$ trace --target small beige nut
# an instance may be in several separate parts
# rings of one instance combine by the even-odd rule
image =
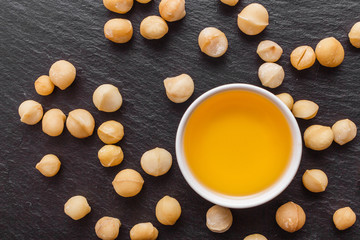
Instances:
[[[287,93],[283,93],[276,95],[290,110],[292,110],[294,102],[294,101],[291,95]]]
[[[156,206],[156,217],[161,224],[166,225],[174,225],[179,218],[181,214],[181,207],[179,203],[176,199],[169,196],[166,196],[161,199],[158,202]]]
[[[293,50],[293,51],[290,56],[290,59],[292,66],[298,70],[303,70],[309,68],[314,65],[314,64],[316,60],[316,55],[313,49],[309,46],[300,46]]]
[[[73,64],[67,61],[63,60],[59,60],[52,65],[49,71],[49,77],[53,84],[62,90],[64,90],[70,86],[74,81],[76,76],[76,69]]]
[[[220,0],[221,2],[227,5],[231,6],[235,6],[239,1],[240,0]]]
[[[100,125],[97,131],[97,133],[100,139],[106,144],[114,144],[118,142],[123,138],[124,134],[124,128],[122,124],[116,121],[112,120],[104,122]]]
[[[53,137],[61,135],[63,131],[66,118],[65,114],[59,109],[50,109],[44,114],[42,122],[42,131],[48,135]]]
[[[165,20],[158,16],[148,16],[141,22],[140,27],[140,34],[145,38],[151,40],[155,39],[159,39],[166,35],[168,32],[168,26]]]
[[[71,197],[65,204],[64,206],[64,210],[65,214],[72,218],[74,220],[78,220],[86,216],[91,210],[91,208],[88,203],[86,198],[82,196],[78,195],[78,196]]]
[[[129,20],[120,18],[116,18],[109,20],[104,26],[104,34],[107,39],[113,42],[118,43],[126,43],[130,41],[133,35],[133,28],[131,23]]]
[[[328,180],[327,175],[321,170],[317,169],[313,169],[311,170],[306,170],[302,178],[303,183],[305,187],[306,188],[310,191],[316,193],[323,192],[325,191],[328,184]]]
[[[60,169],[61,163],[57,156],[56,156],[52,154],[47,154],[37,163],[35,168],[43,175],[47,177],[52,177],[56,175]]]
[[[207,27],[200,32],[198,39],[198,43],[200,48],[202,52],[211,57],[217,58],[220,57],[225,54],[228,48],[228,41],[226,36],[223,32],[216,28],[212,27]]]
[[[178,75],[180,76],[166,78],[164,81],[164,85],[166,92],[167,97],[173,102],[176,103],[180,103],[184,102],[190,98],[194,91],[194,84],[193,80],[189,75],[185,74]]]
[[[288,232],[292,233],[301,229],[304,225],[306,220],[306,216],[305,213],[301,207],[293,202],[289,202],[279,207],[276,213],[276,221],[279,226],[284,230]]]
[[[257,53],[261,59],[265,61],[266,62],[275,62],[279,60],[280,59],[283,52],[283,50],[278,44],[274,42],[269,40],[265,40],[265,41],[260,42],[257,49]]]
[[[258,71],[258,76],[263,86],[265,86],[271,88],[275,88],[281,85],[284,79],[285,75],[285,73],[282,67],[282,66],[279,65],[275,63],[265,63],[260,66],[260,67]]]
[[[356,221],[356,215],[350,207],[343,207],[345,208],[341,208],[336,211],[333,216],[333,221],[335,225],[338,230],[344,230],[350,228]]]
[[[233,217],[231,212],[230,209],[216,205],[215,205],[209,209],[206,214],[206,225],[210,231],[218,233],[222,233],[227,231],[231,226],[233,222]]]
[[[86,110],[82,109],[77,109],[70,112],[66,121],[66,126],[71,135],[77,138],[85,138],[91,136],[93,133],[95,125],[95,121],[91,113]]]
[[[353,46],[357,48],[360,48],[360,22],[358,22],[354,24],[348,35],[350,41]]]
[[[248,35],[256,35],[262,32],[269,24],[269,15],[266,9],[263,5],[256,3],[252,3],[244,8],[238,15],[237,23],[240,30],[244,33]]]
[[[34,84],[36,92],[40,95],[45,96],[50,95],[53,91],[55,86],[54,85],[50,79],[50,77],[46,75],[42,75],[36,80]]]
[[[159,176],[166,174],[168,172],[172,165],[172,157],[170,153],[166,150],[162,148],[156,148],[148,151],[143,154],[141,158],[141,166],[144,171],[148,174],[156,177]]]
[[[340,65],[343,62],[345,54],[344,49],[340,42],[336,39],[334,37],[330,37],[322,40],[317,44],[315,51],[317,59],[321,65],[325,66],[326,67],[336,67]]]
[[[147,223],[141,223],[134,225],[132,229],[130,231],[130,239],[133,240],[153,240],[157,239],[158,235],[158,230],[149,222],[145,222]]]
[[[137,171],[130,169],[127,169],[120,171],[115,177],[112,183],[113,186],[118,195],[122,196],[123,197],[132,197],[138,194],[141,190],[144,183],[144,181],[142,177]]]
[[[138,2],[144,4],[148,3],[152,0],[135,0]]]
[[[186,13],[185,6],[185,0],[161,0],[160,4],[159,5],[159,12],[161,17],[165,20],[169,22],[172,22],[180,20],[185,17]]]
[[[93,94],[93,102],[96,107],[99,111],[110,112],[114,112],[118,110],[122,105],[123,100],[118,88],[110,84],[103,84],[96,89]]]
[[[334,134],[334,141],[340,145],[343,145],[351,141],[356,137],[357,133],[357,128],[355,124],[355,123],[348,119],[338,120],[332,127],[332,130]]]
[[[296,101],[293,106],[292,111],[295,117],[298,118],[307,119],[305,120],[311,119],[315,117],[319,109],[319,106],[314,102],[307,100],[298,100],[300,101]]]
[[[43,109],[41,104],[35,101],[31,100],[27,100],[20,104],[18,111],[20,117],[20,121],[26,124],[30,125],[34,125],[40,121],[42,119],[43,115]]]
[[[103,3],[106,8],[111,11],[114,12],[122,14],[124,14],[131,10],[134,1],[132,0],[103,0]]]
[[[330,127],[319,125],[313,125],[309,127],[308,127],[304,133],[304,138],[305,146],[313,150],[319,151],[327,149],[332,143],[334,138],[334,136],[333,132]]]
[[[252,234],[250,235],[249,235],[242,240],[268,240],[266,237],[260,234]]]
[[[95,226],[95,232],[98,238],[105,240],[112,240],[116,239],[119,233],[119,228],[121,227],[121,223],[119,219],[117,218],[109,217],[105,216],[105,217],[100,218],[97,222]]]
[[[98,157],[102,166],[107,167],[111,167],[119,165],[123,160],[124,156],[123,152],[121,148],[121,147],[113,145],[104,145],[98,152]]]

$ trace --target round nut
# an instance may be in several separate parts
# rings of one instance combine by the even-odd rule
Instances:
[[[123,197],[132,197],[138,194],[141,190],[144,183],[144,181],[142,177],[137,171],[130,169],[127,169],[120,171],[115,177],[112,183],[113,186],[118,195],[122,196]]]
[[[35,168],[43,175],[47,177],[52,177],[56,175],[60,169],[61,163],[57,156],[56,156],[52,154],[47,154],[37,163]]]
[[[285,73],[282,67],[282,66],[279,65],[275,63],[265,63],[260,66],[260,67],[258,71],[258,76],[263,86],[265,86],[271,88],[275,88],[281,85],[284,79],[285,75]]]
[[[158,230],[149,222],[145,222],[147,223],[140,223],[135,225],[130,231],[130,239],[133,240],[153,240],[157,239],[158,235]]]
[[[304,138],[305,146],[313,150],[319,151],[327,149],[332,143],[334,138],[334,135],[330,127],[319,125],[313,125],[309,127],[308,127],[304,133]]]
[[[114,112],[118,110],[122,105],[123,100],[118,88],[110,84],[103,84],[96,89],[93,94],[93,102],[96,107],[99,111],[110,112]]]
[[[161,199],[158,202],[156,206],[156,217],[161,224],[166,225],[174,225],[179,218],[181,214],[181,207],[179,203],[176,199],[169,196],[166,196]]]
[[[235,6],[239,1],[240,0],[221,0],[221,2],[227,5],[231,6]]]
[[[152,0],[135,0],[138,2],[144,4],[148,3]]]
[[[73,64],[67,61],[63,60],[59,60],[52,65],[49,71],[49,76],[52,83],[56,86],[62,90],[64,90],[70,86],[74,81],[76,76],[76,69]]]
[[[307,119],[305,120],[311,119],[315,117],[319,109],[319,106],[314,102],[307,100],[298,100],[300,101],[296,101],[293,106],[292,111],[295,117],[298,118]]]
[[[116,121],[112,120],[108,121],[107,121],[101,124],[97,131],[97,133],[100,139],[106,144],[114,144],[118,142],[123,138],[124,134],[124,128],[122,124]]]
[[[328,180],[327,175],[321,170],[317,169],[313,169],[311,170],[306,170],[302,178],[303,183],[305,187],[306,188],[310,191],[316,193],[323,192],[325,191],[328,184]]]
[[[40,121],[42,119],[43,115],[43,109],[41,104],[35,101],[31,100],[27,100],[20,104],[18,111],[20,117],[20,121],[26,124],[30,125],[34,125]]]
[[[98,238],[105,240],[112,240],[116,239],[119,233],[119,228],[121,227],[121,223],[119,219],[105,216],[105,217],[100,218],[97,222],[95,226],[95,232]]]
[[[301,229],[304,225],[306,220],[306,216],[305,213],[302,208],[298,205],[292,202],[289,202],[279,207],[276,213],[276,221],[279,226],[284,230],[288,232],[292,233]]]
[[[356,137],[357,133],[357,128],[355,124],[355,123],[348,119],[338,120],[332,127],[332,130],[334,134],[334,141],[340,145],[343,145],[351,141]]]
[[[126,19],[116,18],[108,21],[104,26],[104,34],[106,38],[113,42],[118,43],[126,43],[130,41],[133,35],[133,28],[131,22]]]
[[[98,152],[98,157],[102,166],[107,167],[111,167],[119,165],[123,160],[124,156],[123,152],[121,148],[121,147],[113,145],[104,145]]]
[[[149,16],[144,19],[143,20],[140,25],[140,34],[145,38],[151,40],[155,39],[159,39],[166,35],[168,31],[168,26],[165,20],[158,16]]]
[[[206,214],[206,225],[210,231],[218,233],[222,233],[227,231],[231,226],[233,222],[233,217],[231,212],[230,209],[216,205],[215,205],[209,209]]]
[[[173,102],[176,103],[182,103],[189,99],[192,94],[193,94],[194,90],[194,83],[192,79],[189,75],[185,74],[178,75],[180,76],[166,78],[164,81],[164,85],[166,92],[167,97]]]
[[[55,86],[54,85],[50,79],[50,77],[46,75],[42,75],[36,80],[34,84],[36,92],[40,95],[45,96],[50,95],[53,91]]]
[[[292,110],[294,102],[294,101],[291,95],[287,93],[283,93],[276,95],[290,110]]]
[[[161,0],[160,4],[159,5],[159,12],[161,17],[165,20],[169,22],[172,22],[180,20],[185,17],[186,13],[185,8],[185,0]]]
[[[143,154],[141,158],[141,166],[144,171],[148,174],[156,177],[159,176],[166,174],[168,172],[172,165],[172,157],[170,153],[166,150],[162,148],[156,148],[148,151]]]
[[[350,228],[356,221],[356,215],[350,207],[343,207],[345,208],[341,208],[336,211],[333,216],[333,221],[335,225],[338,230],[344,230]]]
[[[85,138],[91,136],[93,133],[95,125],[95,121],[91,113],[86,110],[82,109],[77,109],[70,112],[66,121],[66,126],[71,135],[77,138]]]
[[[200,48],[202,52],[211,57],[215,58],[220,57],[225,54],[228,48],[228,41],[226,36],[223,32],[216,28],[212,27],[207,27],[200,32],[198,39],[198,43]]]
[[[322,40],[317,44],[315,51],[317,59],[321,65],[325,66],[326,67],[336,67],[340,65],[343,62],[345,54],[344,49],[340,42],[336,39],[334,37],[330,37]]]
[[[358,22],[354,24],[350,31],[348,35],[350,41],[353,46],[357,48],[360,48],[360,22]]]
[[[244,238],[244,240],[268,240],[266,237],[260,234],[251,234]]]
[[[53,137],[61,135],[63,131],[66,118],[65,114],[59,109],[50,109],[44,114],[42,122],[42,131],[46,134]]]
[[[266,62],[275,62],[279,60],[280,59],[283,52],[283,50],[278,44],[274,42],[269,40],[265,40],[265,41],[260,42],[257,49],[257,53],[261,59],[265,61]]]
[[[72,218],[74,220],[78,220],[86,216],[91,210],[91,208],[88,203],[85,197],[81,196],[75,196],[73,197],[72,197],[66,202],[64,206],[64,210],[65,214]]]
[[[309,46],[300,46],[293,50],[293,51],[290,56],[290,59],[292,66],[298,70],[303,70],[309,68],[314,65],[314,64],[316,60],[316,56],[314,50]]]
[[[262,32],[269,24],[269,17],[268,13],[266,9],[263,5],[256,3],[252,3],[244,8],[238,15],[237,23],[240,30],[244,33],[248,35],[256,35]]]
[[[133,5],[134,0],[103,0],[103,3],[106,8],[111,11],[114,12],[122,14],[124,14],[130,11]]]

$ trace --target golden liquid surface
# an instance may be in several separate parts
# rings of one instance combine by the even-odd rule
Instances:
[[[206,187],[216,192],[233,196],[244,196],[254,194],[266,189],[278,180],[286,168],[292,152],[292,141],[289,126],[285,118],[277,107],[267,99],[255,93],[237,90],[220,93],[209,98],[200,104],[190,117],[185,127],[184,138],[184,152],[190,169],[195,177]]]

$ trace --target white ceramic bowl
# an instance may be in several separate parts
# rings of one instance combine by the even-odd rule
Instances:
[[[257,206],[265,203],[271,200],[280,194],[290,184],[296,173],[300,164],[302,151],[302,140],[300,131],[297,123],[293,115],[286,105],[273,94],[266,90],[253,85],[236,83],[221,86],[208,91],[195,100],[185,112],[181,120],[177,131],[176,142],[176,151],[177,161],[181,171],[188,184],[192,187],[194,191],[207,200],[215,204],[230,208],[248,208]],[[267,189],[256,194],[238,197],[225,195],[218,193],[208,188],[199,182],[190,170],[185,157],[183,145],[184,130],[189,118],[197,107],[208,98],[221,92],[229,91],[230,90],[243,90],[253,92],[265,97],[280,109],[289,124],[292,136],[292,153],[291,158],[287,167],[280,179]]]

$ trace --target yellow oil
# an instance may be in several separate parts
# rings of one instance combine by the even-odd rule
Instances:
[[[200,104],[191,116],[185,126],[184,139],[184,151],[189,167],[196,178],[206,187],[216,192],[233,196],[244,196],[254,194],[266,189],[276,182],[286,169],[292,150],[292,141],[289,125],[279,109],[271,102],[265,98],[255,93],[239,90],[234,90],[220,93],[209,98]]]

